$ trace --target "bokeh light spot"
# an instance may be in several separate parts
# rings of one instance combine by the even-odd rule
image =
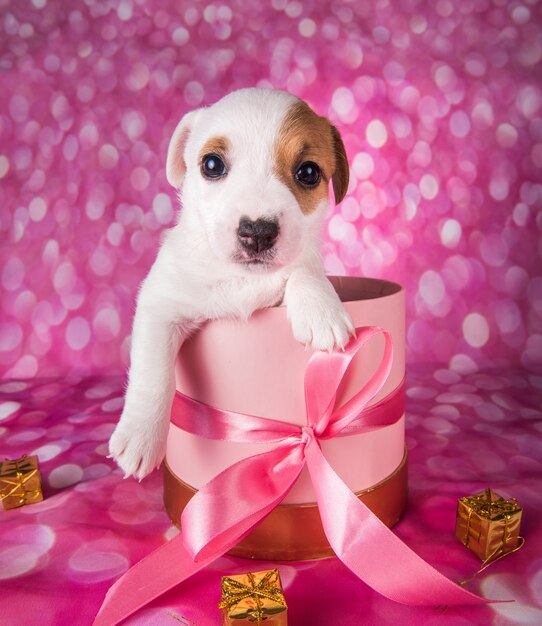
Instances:
[[[30,219],[36,222],[43,220],[47,212],[47,205],[45,199],[41,197],[36,197],[31,200],[28,208],[29,210],[29,215]]]
[[[486,344],[489,338],[489,326],[485,317],[478,313],[471,313],[464,318],[462,328],[464,337],[468,344],[475,348],[479,348]]]
[[[352,165],[352,169],[355,175],[358,179],[363,180],[371,177],[374,171],[374,161],[370,154],[361,152],[357,154],[354,158]]]
[[[380,120],[374,119],[367,125],[366,132],[366,138],[368,143],[374,148],[380,148],[386,144],[388,137],[387,129],[384,123]]]
[[[424,174],[421,179],[419,185],[420,192],[423,198],[430,200],[434,199],[437,195],[439,191],[439,183],[435,176],[430,174]]]
[[[462,232],[461,224],[457,220],[453,219],[446,219],[442,224],[440,232],[440,237],[443,244],[444,245],[449,248],[453,248],[457,246],[461,238]]]
[[[317,29],[316,24],[311,18],[305,18],[300,21],[298,29],[300,34],[304,37],[308,38],[313,36],[316,32]]]
[[[462,138],[466,137],[469,133],[471,128],[471,123],[469,117],[465,111],[458,110],[453,113],[450,118],[450,131],[455,137]]]
[[[91,334],[89,325],[86,319],[79,317],[75,317],[69,321],[66,330],[66,341],[69,347],[75,350],[82,350],[89,343]]]
[[[10,167],[10,163],[9,158],[5,155],[0,155],[0,179],[4,178],[7,174],[9,171]]]
[[[421,276],[419,283],[419,292],[424,301],[431,305],[438,305],[443,299],[446,292],[444,284],[440,275],[436,272],[432,270],[426,270]]]

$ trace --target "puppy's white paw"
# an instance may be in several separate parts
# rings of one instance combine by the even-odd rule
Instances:
[[[142,479],[159,466],[165,455],[169,421],[152,419],[144,420],[131,418],[124,411],[119,422],[109,441],[109,447],[110,455],[124,472],[125,478],[133,476],[137,479]]]
[[[315,301],[290,303],[288,310],[288,317],[290,321],[295,339],[316,350],[321,350],[330,352],[335,349],[344,349],[351,336],[355,334],[355,330],[352,320],[338,299],[323,298]]]

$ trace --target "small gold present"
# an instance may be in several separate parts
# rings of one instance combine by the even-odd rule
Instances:
[[[488,488],[484,491],[471,496],[459,498],[456,521],[456,537],[485,563],[491,562],[521,547],[523,540],[520,536],[520,527],[522,511],[516,499],[505,499]]]
[[[259,626],[265,622],[265,626],[287,626],[287,607],[284,597],[279,573],[277,569],[222,577],[221,587],[222,591],[222,598],[219,606],[222,610],[222,626],[234,626],[245,624],[255,624]]]
[[[29,456],[24,455],[16,460],[11,460],[7,459],[0,462],[0,500],[4,510],[7,510],[42,501],[43,497],[41,483],[41,477],[38,465],[38,456]]]

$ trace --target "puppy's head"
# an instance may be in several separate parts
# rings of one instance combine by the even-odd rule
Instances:
[[[176,127],[169,146],[167,161],[167,177],[170,184],[181,190],[183,211],[190,211],[201,227],[214,253],[220,260],[239,264],[251,271],[276,269],[292,263],[307,245],[316,245],[322,219],[328,206],[328,185],[332,181],[336,202],[341,201],[347,191],[349,172],[344,146],[338,131],[324,118],[317,115],[302,101],[288,93],[267,89],[243,89],[230,94],[212,106],[188,113]]]

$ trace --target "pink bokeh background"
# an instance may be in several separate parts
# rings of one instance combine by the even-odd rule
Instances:
[[[174,126],[185,112],[213,102],[235,88],[259,85],[286,89],[302,97],[341,129],[352,169],[348,197],[327,217],[322,248],[328,273],[383,277],[404,284],[407,297],[407,443],[409,450],[409,506],[395,533],[453,581],[471,576],[481,564],[453,535],[457,499],[488,487],[522,503],[525,547],[491,566],[468,585],[473,592],[516,601],[476,608],[415,608],[387,601],[357,579],[336,560],[280,564],[292,624],[503,626],[542,623],[542,261],[542,3],[538,0],[364,0],[243,2],[239,0],[0,0],[0,378],[0,458],[39,455],[45,501],[0,514],[1,624],[90,625],[110,585],[133,564],[175,534],[163,509],[159,471],[140,482],[123,479],[106,445],[121,412],[136,292],[155,256],[163,230],[175,223],[178,207],[165,178],[165,155]],[[201,626],[215,626],[220,576],[269,566],[225,556],[133,617],[130,625],[171,624],[180,616]]]
[[[178,210],[174,193],[165,180],[165,154],[172,130],[184,112],[213,102],[235,88],[259,85],[289,90],[304,99],[341,129],[351,164],[351,182],[347,197],[328,217],[322,239],[328,273],[385,277],[406,286],[408,313],[408,357],[411,362],[439,362],[461,373],[488,367],[531,367],[542,362],[542,92],[541,88],[542,18],[539,1],[469,0],[346,2],[304,2],[277,0],[267,3],[122,0],[118,1],[0,0],[0,207],[1,267],[0,372],[6,377],[123,373],[128,363],[131,324],[137,287],[154,259],[162,230],[174,224]]]

